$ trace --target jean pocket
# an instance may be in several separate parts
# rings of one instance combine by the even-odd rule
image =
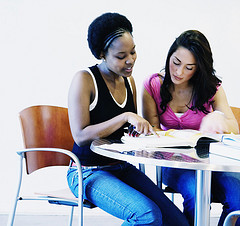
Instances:
[[[69,167],[67,174],[67,178],[69,186],[72,187],[76,186],[78,183],[78,174],[77,167]],[[82,173],[82,175],[83,181],[93,174],[93,173],[92,169],[86,169],[84,170],[83,168]]]
[[[91,169],[84,169],[86,170],[82,170],[83,180],[83,181],[93,174],[93,170]]]

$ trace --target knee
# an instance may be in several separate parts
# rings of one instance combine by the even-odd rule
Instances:
[[[141,207],[137,213],[132,216],[132,220],[136,222],[134,223],[137,223],[137,225],[145,225],[158,226],[162,225],[162,214],[158,206],[154,203],[152,205],[142,206]]]
[[[225,202],[224,200],[223,205],[226,207],[224,208],[228,208],[232,210],[239,210],[240,208],[240,193],[239,186],[232,184],[234,185],[230,186],[229,187],[225,192]]]
[[[182,182],[182,187],[180,184],[179,187],[181,186],[181,188],[179,188],[180,192],[182,195],[184,199],[184,200],[188,201],[192,202],[190,201],[194,202],[195,194],[195,182],[192,178],[188,179],[186,178],[184,182],[183,184]]]
[[[143,214],[145,215],[144,218],[146,217],[148,220],[148,224],[146,225],[155,225],[153,226],[157,225],[156,226],[162,225],[162,214],[159,208],[158,207],[154,208],[150,210],[149,210]]]

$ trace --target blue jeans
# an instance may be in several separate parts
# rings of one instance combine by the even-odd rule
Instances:
[[[125,221],[121,224],[125,226],[130,225],[147,225],[156,226],[165,225],[184,226],[189,225],[185,216],[165,195],[148,177],[134,166],[126,162],[124,162],[119,164],[99,169],[83,169],[83,197],[103,210]],[[70,167],[67,176],[69,186],[75,196],[78,197],[78,174],[75,167]]]
[[[216,172],[212,172],[211,191],[211,201],[217,202],[223,204],[223,211],[220,218],[218,225],[223,225],[224,220],[229,213],[235,210],[240,210],[240,173]],[[195,198],[195,171],[191,170],[179,169],[168,168],[162,167],[163,183],[169,186],[178,192],[182,194],[184,200],[183,205],[184,209],[184,213],[188,220],[190,225],[194,225],[194,220]],[[236,225],[240,226],[240,220],[238,220]]]

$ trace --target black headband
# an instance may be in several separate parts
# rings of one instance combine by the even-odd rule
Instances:
[[[103,52],[104,50],[105,52],[114,39],[119,37],[123,35],[122,34],[126,32],[126,30],[122,28],[120,28],[116,30],[108,35],[107,35],[106,39],[105,37]]]

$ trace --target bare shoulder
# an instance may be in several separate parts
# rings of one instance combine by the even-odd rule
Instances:
[[[81,88],[93,87],[94,85],[92,77],[89,72],[85,70],[80,70],[82,71],[79,71],[73,76],[72,83],[73,86],[81,86]]]
[[[162,85],[165,75],[165,73],[164,72],[160,72],[159,74],[158,72],[158,76],[161,84]]]
[[[213,99],[215,101],[221,100],[222,98],[226,98],[226,94],[222,86],[220,86],[216,92],[216,93]]]
[[[164,79],[165,73],[163,72],[159,72],[161,73],[156,73],[152,74],[149,78],[150,78],[149,80],[150,84],[152,81],[154,83],[158,81],[159,79],[161,86],[162,84]]]
[[[93,83],[92,77],[88,71],[86,70],[81,70],[79,71],[74,75],[73,80],[86,81],[90,82],[91,80]]]
[[[95,94],[94,82],[93,81],[92,77],[89,72],[85,70],[80,70],[82,71],[79,71],[74,75],[70,86],[69,93],[69,97],[75,97],[79,98],[82,97],[86,98]]]

